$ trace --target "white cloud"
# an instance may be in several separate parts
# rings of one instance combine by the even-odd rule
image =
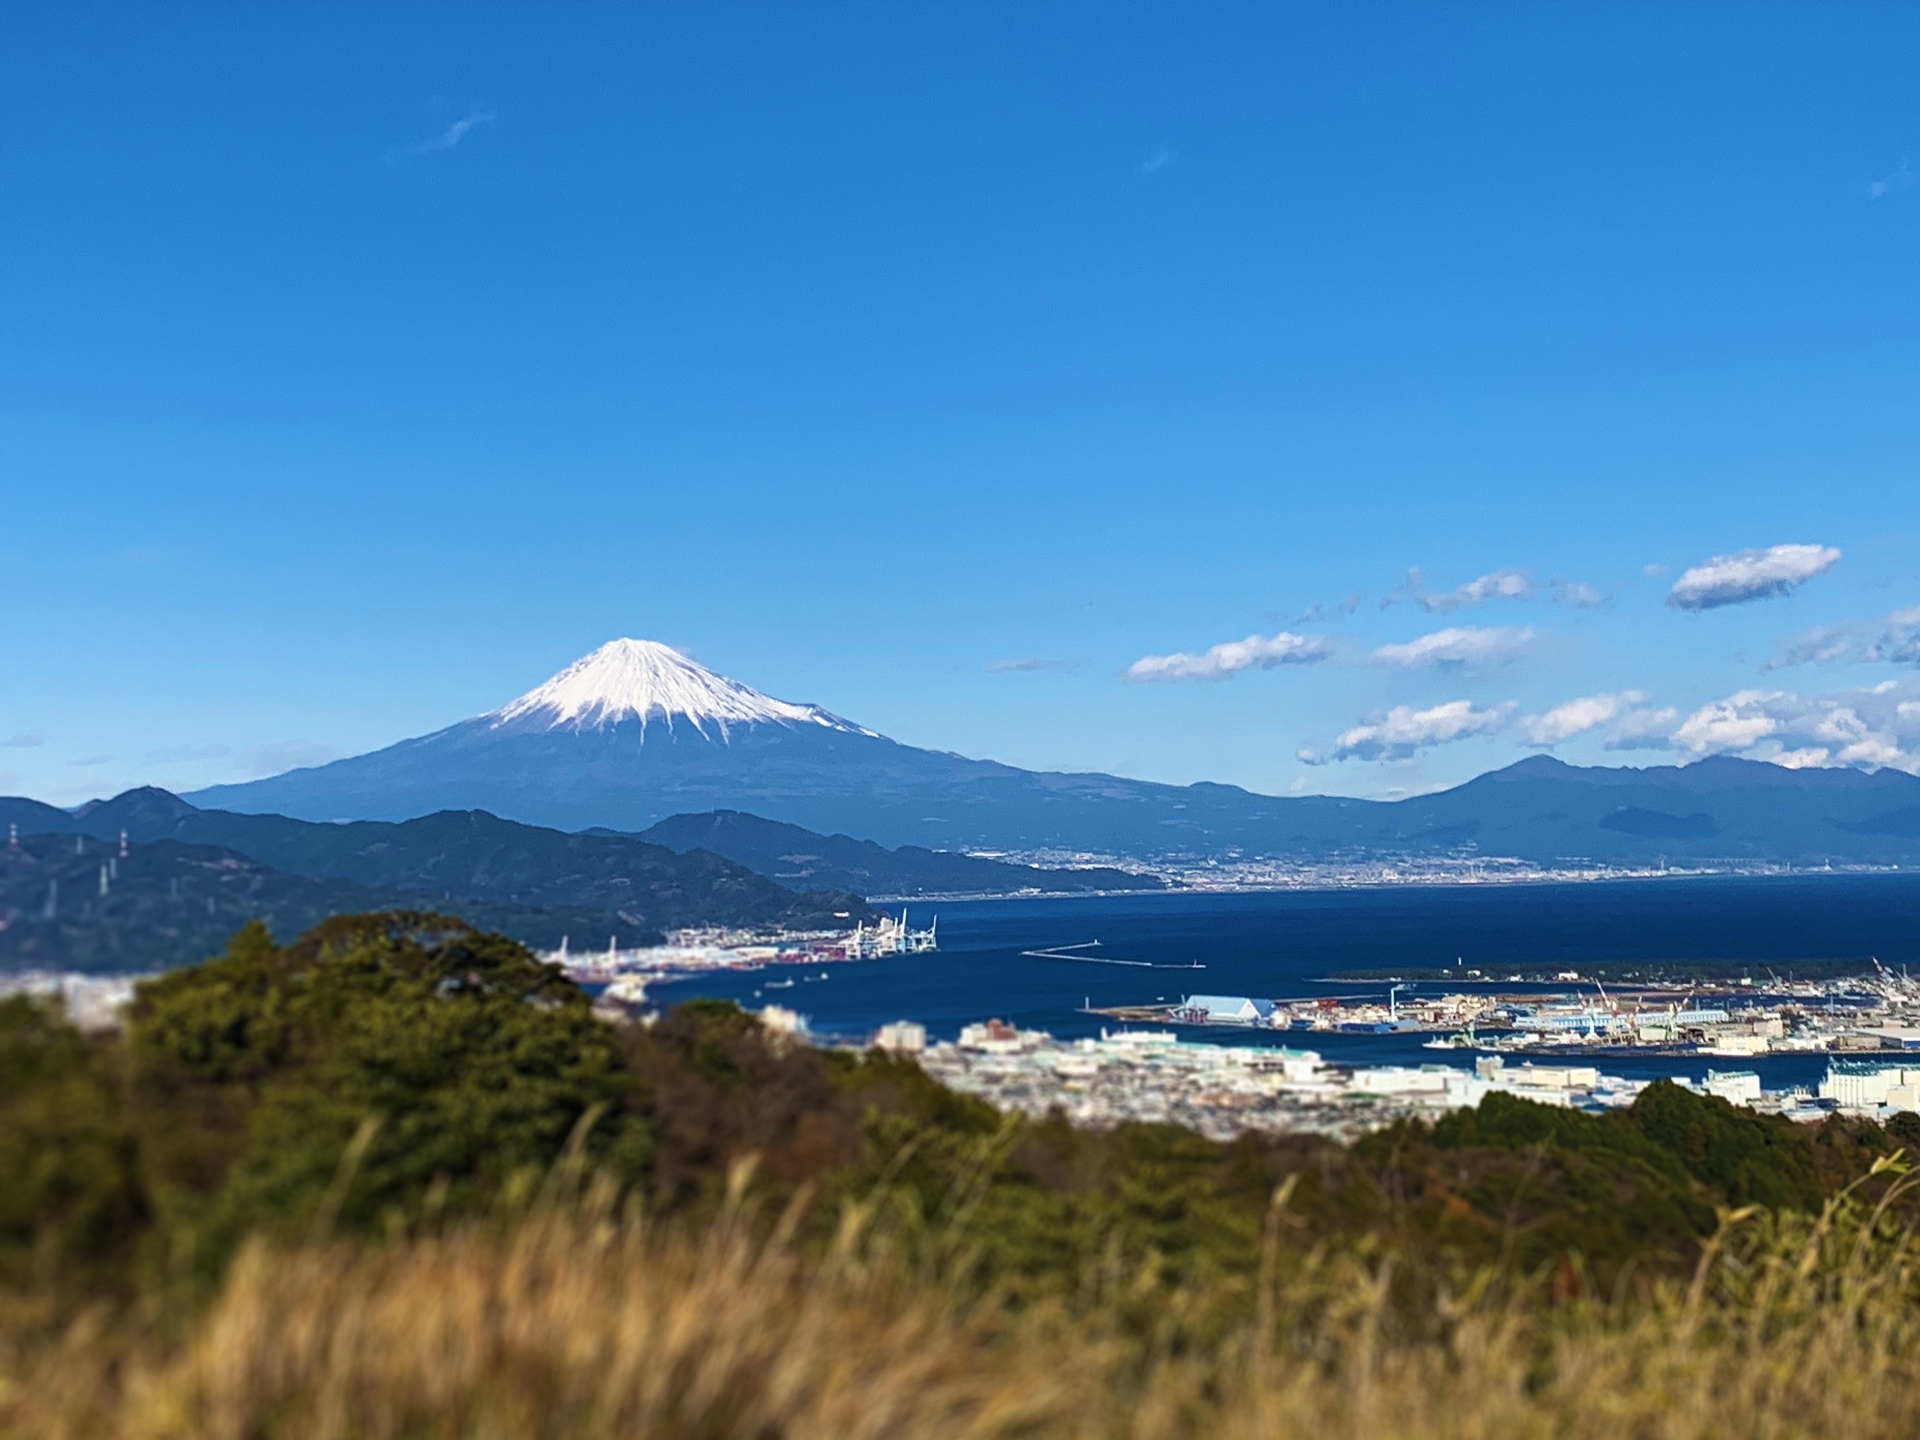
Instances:
[[[470,131],[476,127],[493,121],[497,118],[494,112],[482,112],[476,110],[449,125],[445,130],[429,138],[398,147],[388,152],[387,159],[391,162],[455,149]]]
[[[24,732],[0,740],[0,748],[34,748],[44,745],[45,737],[38,732]]]
[[[1830,752],[1822,747],[1808,747],[1802,749],[1777,753],[1772,758],[1772,762],[1788,769],[1820,768],[1826,765]]]
[[[1792,692],[1748,689],[1700,708],[1685,719],[1672,735],[1674,746],[1694,756],[1731,753],[1799,768],[1809,766],[1891,767],[1920,774],[1920,704],[1913,701],[1913,683],[1885,682],[1868,688],[1804,697]]]
[[[1649,697],[1644,691],[1628,691],[1593,695],[1570,700],[1543,713],[1524,717],[1522,723],[1531,745],[1548,748],[1614,720],[1628,710],[1644,704]]]
[[[1164,144],[1156,144],[1138,166],[1141,175],[1150,175],[1178,160],[1178,152]]]
[[[1495,732],[1506,727],[1517,707],[1511,702],[1489,708],[1475,707],[1470,701],[1460,700],[1417,711],[1406,705],[1394,707],[1378,720],[1353,727],[1337,736],[1330,759],[1404,759],[1425,748]],[[1307,763],[1324,763],[1322,757],[1309,750],[1302,750],[1298,758]]]
[[[1271,637],[1252,635],[1243,640],[1219,644],[1198,655],[1186,653],[1143,657],[1128,668],[1127,678],[1134,681],[1223,680],[1241,670],[1252,668],[1268,669],[1286,665],[1318,663],[1328,658],[1329,651],[1323,640],[1283,631]]]
[[[1774,692],[1749,689],[1699,708],[1682,723],[1671,737],[1677,747],[1696,756],[1746,750],[1779,733],[1784,724],[1776,712],[1797,698],[1786,692]]]
[[[1450,627],[1403,643],[1382,645],[1372,652],[1371,663],[1390,668],[1408,669],[1434,666],[1446,669],[1469,667],[1484,668],[1508,662],[1530,648],[1537,635],[1531,627],[1513,628]]]
[[[1843,557],[1837,548],[1815,544],[1787,544],[1717,556],[1682,573],[1666,598],[1669,606],[1696,611],[1787,594],[1801,584],[1825,571]]]
[[[1877,200],[1894,191],[1906,189],[1915,183],[1916,176],[1910,167],[1910,161],[1904,158],[1899,166],[1883,178],[1870,182],[1866,188],[1866,195],[1873,200]]]

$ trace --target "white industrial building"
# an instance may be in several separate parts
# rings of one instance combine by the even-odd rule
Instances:
[[[1762,1091],[1760,1076],[1755,1071],[1731,1071],[1725,1072],[1709,1070],[1703,1087],[1707,1094],[1719,1097],[1735,1105],[1750,1106],[1761,1099]]]
[[[881,1026],[875,1033],[872,1042],[872,1047],[901,1054],[919,1054],[927,1048],[927,1032],[925,1026],[917,1022],[903,1020]]]
[[[1214,1024],[1261,1025],[1270,1023],[1275,1009],[1272,1001],[1235,996],[1193,995],[1187,997],[1176,1012],[1177,1017],[1190,1023]]]
[[[1884,1111],[1904,1111],[1920,1113],[1920,1068],[1899,1066],[1878,1060],[1851,1060],[1835,1059],[1819,1087],[1820,1098],[1834,1101],[1841,1110],[1863,1114],[1874,1114]]]

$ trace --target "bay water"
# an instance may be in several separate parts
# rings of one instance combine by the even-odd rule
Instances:
[[[1423,886],[912,903],[904,907],[915,928],[938,919],[938,951],[873,961],[706,976],[652,987],[663,1004],[702,994],[734,999],[752,1009],[774,1002],[804,1014],[819,1033],[859,1037],[892,1020],[917,1020],[937,1038],[952,1038],[964,1024],[993,1017],[1069,1039],[1113,1025],[1087,1008],[1177,1001],[1191,993],[1286,999],[1385,995],[1382,980],[1335,981],[1338,972],[1449,968],[1462,978],[1421,982],[1416,994],[1483,988],[1568,990],[1569,985],[1514,986],[1503,977],[1519,964],[1574,971],[1609,962],[1706,962],[1766,984],[1811,961],[1920,966],[1920,873],[1668,878],[1600,882]],[[1426,1050],[1421,1036],[1209,1029],[1184,1030],[1185,1038],[1226,1043],[1290,1044],[1344,1063],[1471,1063],[1471,1053]],[[1636,1078],[1754,1067],[1769,1088],[1812,1083],[1826,1070],[1824,1057],[1788,1055],[1741,1059],[1608,1054],[1602,1070]],[[1036,958],[1021,952],[1096,941],[1085,962]],[[1095,958],[1170,967],[1202,964],[1199,970],[1088,963]],[[1479,985],[1464,979],[1472,968],[1490,978]]]

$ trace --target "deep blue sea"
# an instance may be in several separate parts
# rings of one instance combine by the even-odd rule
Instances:
[[[926,903],[907,907],[916,928],[938,916],[940,948],[936,953],[806,969],[777,967],[753,974],[704,977],[654,988],[663,1003],[705,994],[733,998],[752,1008],[774,1001],[803,1013],[818,1032],[860,1036],[893,1019],[919,1020],[936,1036],[951,1038],[965,1023],[996,1017],[1066,1038],[1094,1034],[1105,1021],[1082,1007],[1153,1003],[1203,993],[1281,998],[1382,993],[1383,984],[1326,981],[1342,970],[1459,966],[1494,973],[1520,962],[1547,962],[1572,970],[1603,961],[1721,961],[1784,973],[1797,962],[1819,960],[1920,964],[1920,874],[1822,876],[1689,878],[1533,885],[1455,886]],[[1422,1050],[1419,1037],[1191,1030],[1188,1037],[1232,1043],[1292,1043],[1346,1062],[1466,1064],[1466,1054]],[[1609,1056],[1602,1068],[1633,1078],[1747,1067],[1744,1060]],[[1199,960],[1204,970],[1149,970],[1025,957],[1020,951],[1097,940],[1096,956],[1182,965]],[[1820,1057],[1780,1056],[1752,1061],[1770,1088],[1810,1082],[1826,1069]],[[767,988],[767,981],[798,979],[793,988]],[[1470,988],[1433,981],[1428,990]]]

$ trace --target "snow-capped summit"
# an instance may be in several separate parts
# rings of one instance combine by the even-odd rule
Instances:
[[[671,729],[677,720],[684,720],[705,737],[705,723],[713,723],[724,741],[730,726],[755,724],[814,725],[855,734],[872,734],[819,707],[779,701],[711,671],[662,642],[625,638],[614,640],[572,664],[540,686],[485,717],[496,728],[602,730],[631,719],[640,720],[643,735],[649,720],[660,719]]]
[[[316,820],[402,820],[449,810],[473,811],[568,831],[602,828],[636,835],[677,814],[710,826],[722,810],[865,841],[951,850],[1057,849],[1136,855],[1351,856],[1384,844],[1392,854],[1452,855],[1463,833],[1526,861],[1588,855],[1598,865],[1651,865],[1660,855],[1777,857],[1794,863],[1838,854],[1870,864],[1912,863],[1912,815],[1920,812],[1920,779],[1892,769],[1795,771],[1727,756],[1681,768],[1585,769],[1532,760],[1451,790],[1393,803],[1333,797],[1271,797],[1224,785],[1172,786],[1094,773],[1039,773],[900,743],[862,730],[817,707],[776,700],[713,673],[663,644],[621,639],[594,652],[509,706],[361,755],[183,797],[197,807]],[[781,877],[806,856],[779,855]]]

